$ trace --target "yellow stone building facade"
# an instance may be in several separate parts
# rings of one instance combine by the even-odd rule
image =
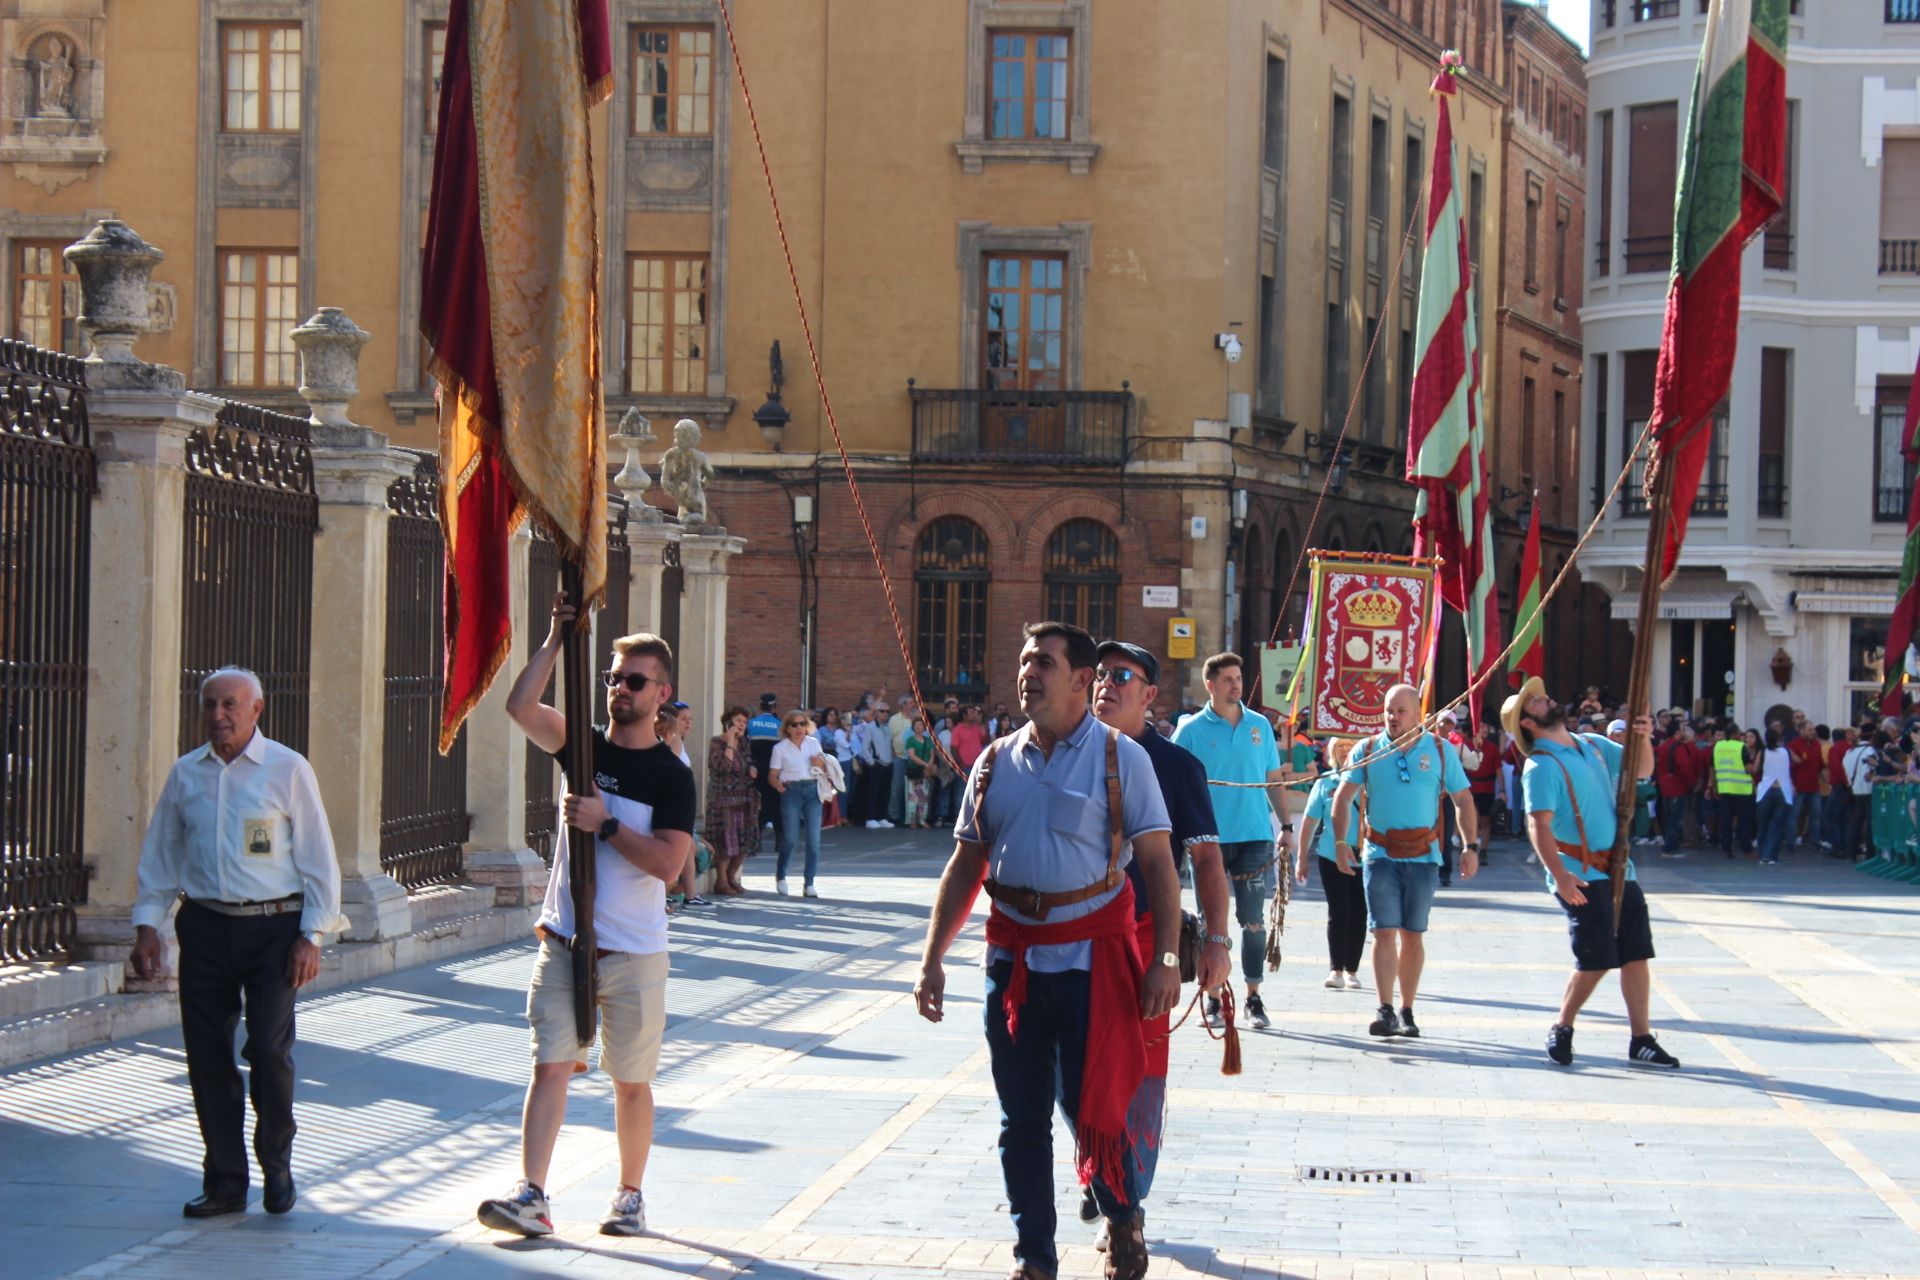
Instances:
[[[826,378],[898,591],[910,646],[930,687],[1005,701],[1020,624],[1052,611],[1161,646],[1169,617],[1196,618],[1200,653],[1267,635],[1302,544],[1402,550],[1412,495],[1400,480],[1418,243],[1393,270],[1432,163],[1431,77],[1441,47],[1460,46],[1470,68],[1455,109],[1486,335],[1494,334],[1503,97],[1497,0],[944,0],[738,0],[738,39]],[[432,401],[413,327],[445,0],[0,0],[0,209],[7,333],[72,348],[76,291],[52,252],[111,214],[163,249],[144,355],[189,372],[192,385],[260,403],[296,405],[290,327],[322,304],[341,307],[370,333],[352,417],[408,445],[430,446]],[[844,703],[893,651],[887,628],[833,626],[833,617],[882,609],[865,543],[833,470],[828,435],[719,9],[707,0],[612,0],[616,96],[598,115],[610,421],[637,407],[657,428],[694,416],[718,470],[715,517],[750,540],[737,564],[728,688]],[[784,352],[784,429],[757,429],[774,340]],[[1341,481],[1311,533],[1307,516],[1330,466]],[[1177,606],[1148,605],[1146,586],[1178,587]],[[948,565],[956,524],[979,533]],[[816,498],[796,537],[794,496]],[[1347,448],[1331,447],[1356,396]]]

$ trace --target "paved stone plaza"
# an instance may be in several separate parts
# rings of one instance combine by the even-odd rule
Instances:
[[[304,1000],[300,1014],[299,1207],[282,1219],[252,1212],[206,1225],[185,1223],[178,1206],[198,1190],[199,1151],[177,1031],[0,1073],[0,1274],[12,1280],[68,1275],[339,1277],[396,1276],[1004,1277],[1010,1239],[996,1166],[994,1106],[979,1029],[978,924],[965,935],[952,967],[949,1021],[936,1029],[915,1018],[909,991],[943,844],[935,835],[830,832],[820,903],[756,894],[677,922],[658,1139],[645,1190],[654,1236],[618,1241],[593,1229],[615,1180],[610,1086],[598,1071],[578,1083],[550,1186],[559,1235],[531,1244],[481,1230],[471,1211],[516,1177],[518,1113],[528,1062],[521,1008],[533,950],[522,944]],[[1618,992],[1605,987],[1581,1025],[1574,1071],[1548,1065],[1540,1043],[1569,966],[1563,927],[1533,872],[1506,843],[1483,878],[1442,892],[1418,1042],[1369,1040],[1370,992],[1325,991],[1320,894],[1311,887],[1292,908],[1285,968],[1267,985],[1276,1028],[1246,1036],[1244,1075],[1220,1077],[1218,1048],[1191,1025],[1175,1038],[1170,1141],[1147,1220],[1156,1276],[1551,1277],[1920,1274],[1920,893],[1802,857],[1773,872],[1703,854],[1647,867],[1657,939],[1655,1023],[1687,1069],[1661,1075],[1627,1067]],[[1100,1274],[1061,1162],[1062,1277]],[[1305,1165],[1412,1170],[1414,1185],[1342,1188],[1303,1183]],[[750,862],[750,882],[764,891],[770,864]]]

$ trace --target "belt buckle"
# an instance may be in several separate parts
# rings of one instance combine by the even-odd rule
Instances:
[[[1036,919],[1044,920],[1050,909],[1043,904],[1041,891],[1030,888],[1022,891],[1024,896],[1021,905],[1027,914]]]

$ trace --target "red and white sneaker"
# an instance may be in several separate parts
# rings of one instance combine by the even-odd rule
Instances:
[[[477,1219],[487,1227],[530,1237],[547,1236],[554,1232],[549,1203],[543,1191],[526,1180],[520,1179],[508,1197],[483,1201],[477,1212]]]

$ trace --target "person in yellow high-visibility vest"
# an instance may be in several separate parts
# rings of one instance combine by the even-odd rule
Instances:
[[[1736,832],[1742,855],[1754,852],[1755,787],[1748,755],[1748,744],[1735,725],[1729,724],[1721,740],[1714,744],[1709,784],[1718,801],[1721,847],[1726,857],[1734,857]]]

